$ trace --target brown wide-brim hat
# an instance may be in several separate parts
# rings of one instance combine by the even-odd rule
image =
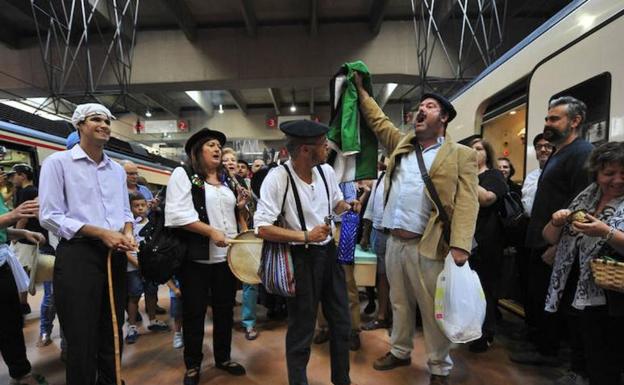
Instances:
[[[47,254],[40,254],[37,247],[36,255],[31,267],[30,278],[30,282],[28,290],[31,295],[36,295],[36,284],[48,281],[52,281],[53,277],[53,273],[55,261],[55,256]]]
[[[199,143],[204,143],[209,140],[214,139],[218,140],[223,147],[226,141],[226,136],[222,132],[214,130],[207,128],[203,128],[197,132],[192,135],[187,141],[184,148],[186,153],[189,158],[191,157],[191,151],[194,146]]]

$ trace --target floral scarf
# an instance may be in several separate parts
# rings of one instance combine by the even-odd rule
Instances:
[[[595,284],[590,265],[591,260],[606,255],[612,255],[615,251],[600,237],[591,237],[574,231],[568,222],[563,228],[557,249],[544,310],[553,313],[557,311],[566,285],[567,280],[575,260],[579,260],[580,273],[572,305],[576,309],[582,310],[586,306],[595,306],[607,304],[604,291]],[[568,208],[572,211],[583,210],[593,214],[603,194],[596,183],[592,183],[575,198]],[[595,216],[600,220],[619,230],[624,230],[624,196],[609,201],[601,213]]]

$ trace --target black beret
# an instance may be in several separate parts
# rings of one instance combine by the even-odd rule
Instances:
[[[203,128],[197,132],[192,135],[187,141],[184,148],[186,153],[190,159],[192,149],[195,144],[199,142],[203,143],[209,140],[214,139],[218,140],[223,147],[226,141],[226,136],[222,132],[214,130],[207,128]]]
[[[448,114],[448,118],[447,123],[451,122],[455,118],[457,114],[451,102],[445,97],[439,94],[435,93],[426,93],[421,96],[420,102],[421,102],[428,98],[432,98],[436,100]]]
[[[330,128],[326,125],[310,120],[292,120],[280,124],[280,130],[287,135],[295,137],[317,137],[326,134]]]
[[[467,146],[471,146],[471,144],[474,140],[478,139],[482,139],[482,136],[478,134],[474,134],[460,140],[457,143]]]

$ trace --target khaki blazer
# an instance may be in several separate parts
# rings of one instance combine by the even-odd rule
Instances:
[[[439,217],[438,209],[425,188],[425,193],[432,205],[432,211],[420,243],[419,251],[421,255],[431,259],[444,259],[449,251],[449,246],[462,249],[468,252],[472,250],[472,244],[479,207],[477,189],[478,184],[476,152],[470,148],[453,142],[447,134],[444,143],[440,148],[429,171],[430,176],[440,198],[442,205],[448,214],[451,222],[450,246],[444,239],[442,222]],[[398,158],[414,150],[411,140],[416,136],[413,132],[405,134],[395,127],[373,99],[369,97],[361,102],[361,111],[369,126],[386,149],[389,155],[389,161],[385,178],[384,202],[387,202],[389,192],[392,187],[392,181]]]

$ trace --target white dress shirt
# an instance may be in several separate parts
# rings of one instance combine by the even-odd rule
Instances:
[[[421,175],[416,153],[412,151],[402,157],[399,165],[392,177],[392,185],[383,217],[382,226],[389,229],[400,229],[419,234],[423,234],[432,211],[432,203],[425,193],[426,187]],[[444,137],[439,137],[437,143],[423,150],[423,159],[428,172],[440,148],[444,141]]]
[[[385,184],[383,176],[379,181],[379,184],[375,181],[371,189],[372,195],[369,199],[364,215],[364,218],[372,221],[373,228],[380,230],[383,230],[383,226],[382,224],[384,212],[384,204],[383,200],[384,196],[384,190]]]
[[[543,169],[537,168],[526,175],[522,188],[522,198],[521,198],[526,214],[530,216],[534,201],[538,185],[538,182]]]
[[[126,223],[134,221],[130,210],[125,170],[105,154],[99,164],[89,158],[80,145],[76,145],[71,150],[54,153],[44,160],[42,167],[39,186],[40,220],[42,227],[61,238],[71,240],[83,226],[87,224],[114,231],[121,231]]]
[[[168,183],[165,208],[165,226],[172,227],[179,227],[199,221],[199,216],[193,205],[191,192],[192,184],[183,168],[178,167],[173,172]],[[225,234],[226,238],[234,238],[237,234],[237,223],[234,211],[236,200],[234,193],[225,185],[215,186],[204,182],[207,215],[211,226]],[[225,262],[227,253],[228,247],[219,247],[210,239],[209,246],[210,259],[206,260],[199,260],[194,262],[210,264]]]
[[[287,185],[289,185],[284,207],[286,228],[301,231],[301,227],[294,197],[287,172],[282,165],[270,171],[263,182],[261,188],[261,197],[258,201],[257,209],[254,216],[254,221],[256,228],[273,225],[279,214]],[[322,179],[316,167],[312,169],[312,182],[309,184],[300,179],[293,169],[290,161],[284,163],[290,168],[301,202],[304,217],[307,230],[312,230],[315,226],[324,224],[324,219],[328,214],[328,205],[327,193]],[[343,198],[333,169],[328,164],[322,164],[322,169],[328,184],[330,201],[329,207],[333,214],[333,209]],[[331,239],[331,233],[324,241],[316,244],[327,244]],[[303,244],[301,243],[291,242],[291,244]]]

